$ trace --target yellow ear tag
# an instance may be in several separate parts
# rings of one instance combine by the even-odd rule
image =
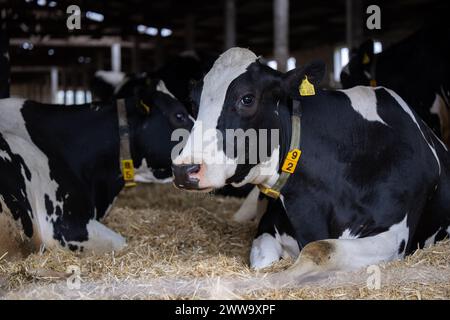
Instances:
[[[297,149],[292,149],[294,150],[289,151],[285,160],[282,167],[282,171],[292,174],[295,171],[296,167],[301,155],[301,150]]]
[[[141,106],[145,109],[146,114],[149,114],[150,112],[150,107],[141,100],[140,101]]]
[[[368,64],[370,63],[370,59],[368,55],[366,54],[364,54],[362,63],[364,64]]]
[[[305,76],[305,79],[303,79],[299,87],[299,90],[300,96],[311,96],[315,95],[315,90],[314,85],[310,83],[307,76]]]
[[[371,79],[370,82],[370,86],[373,87],[377,87],[377,83],[375,79]]]
[[[136,186],[136,183],[134,181],[134,167],[133,160],[131,159],[121,160],[122,168],[122,170],[123,178],[125,182],[125,186],[128,187],[132,187]]]

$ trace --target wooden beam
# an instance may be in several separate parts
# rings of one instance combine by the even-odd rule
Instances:
[[[123,40],[118,37],[103,37],[99,39],[94,39],[88,36],[72,36],[67,38],[58,38],[58,39],[46,37],[42,38],[13,38],[9,41],[11,46],[21,46],[25,42],[29,42],[36,46],[66,47],[111,47],[114,43],[118,43],[123,48],[132,48],[134,45],[133,41],[127,41]],[[142,43],[140,47],[142,49],[154,49],[154,43],[149,41],[149,42]],[[149,37],[149,40],[153,40],[154,39]]]
[[[225,50],[236,46],[236,7],[235,0],[225,0],[225,40],[224,47],[225,45]]]
[[[278,70],[285,72],[287,69],[287,61],[289,57],[289,0],[274,0],[273,4],[274,10],[274,57],[277,62]]]

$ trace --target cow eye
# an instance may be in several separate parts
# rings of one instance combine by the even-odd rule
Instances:
[[[242,105],[247,106],[251,105],[254,101],[254,97],[255,98],[252,94],[248,94],[248,95],[243,96],[240,101]]]
[[[184,113],[180,112],[175,114],[175,118],[178,120],[176,121],[183,122],[186,120],[186,115]]]

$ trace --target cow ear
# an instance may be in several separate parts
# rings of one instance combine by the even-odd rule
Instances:
[[[285,92],[294,99],[298,99],[302,95],[313,95],[315,92],[315,88],[320,84],[324,77],[326,71],[326,67],[325,63],[321,60],[315,60],[302,67],[298,67],[290,71],[285,74],[282,81]]]
[[[370,39],[361,44],[357,51],[357,56],[360,61],[363,65],[370,65],[372,62],[374,58],[374,40]]]

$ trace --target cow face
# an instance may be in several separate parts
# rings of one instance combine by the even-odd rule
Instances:
[[[375,63],[374,56],[374,44],[373,40],[368,40],[361,45],[352,55],[350,61],[343,69],[340,75],[341,83],[344,88],[349,88],[360,85],[369,86],[373,75],[372,76],[373,64]]]
[[[184,105],[182,104],[168,92],[164,92],[158,89],[146,88],[138,94],[139,98],[137,110],[135,117],[136,124],[134,127],[132,150],[134,161],[137,168],[136,173],[136,180],[140,182],[165,182],[172,177],[171,166],[171,151],[176,142],[171,141],[172,132],[177,129],[183,129],[189,132],[193,125],[193,120],[188,113]]]
[[[207,191],[229,184],[240,186],[247,183],[270,183],[276,178],[279,161],[279,142],[281,122],[291,123],[288,111],[281,120],[280,107],[287,105],[292,97],[298,99],[298,83],[308,70],[316,72],[313,64],[308,68],[300,68],[284,74],[274,70],[260,63],[254,53],[246,49],[232,48],[221,55],[204,79],[192,92],[192,98],[198,105],[198,116],[185,147],[179,156],[173,160],[173,169],[176,186],[185,189]],[[307,74],[312,83],[319,78],[318,74]]]

